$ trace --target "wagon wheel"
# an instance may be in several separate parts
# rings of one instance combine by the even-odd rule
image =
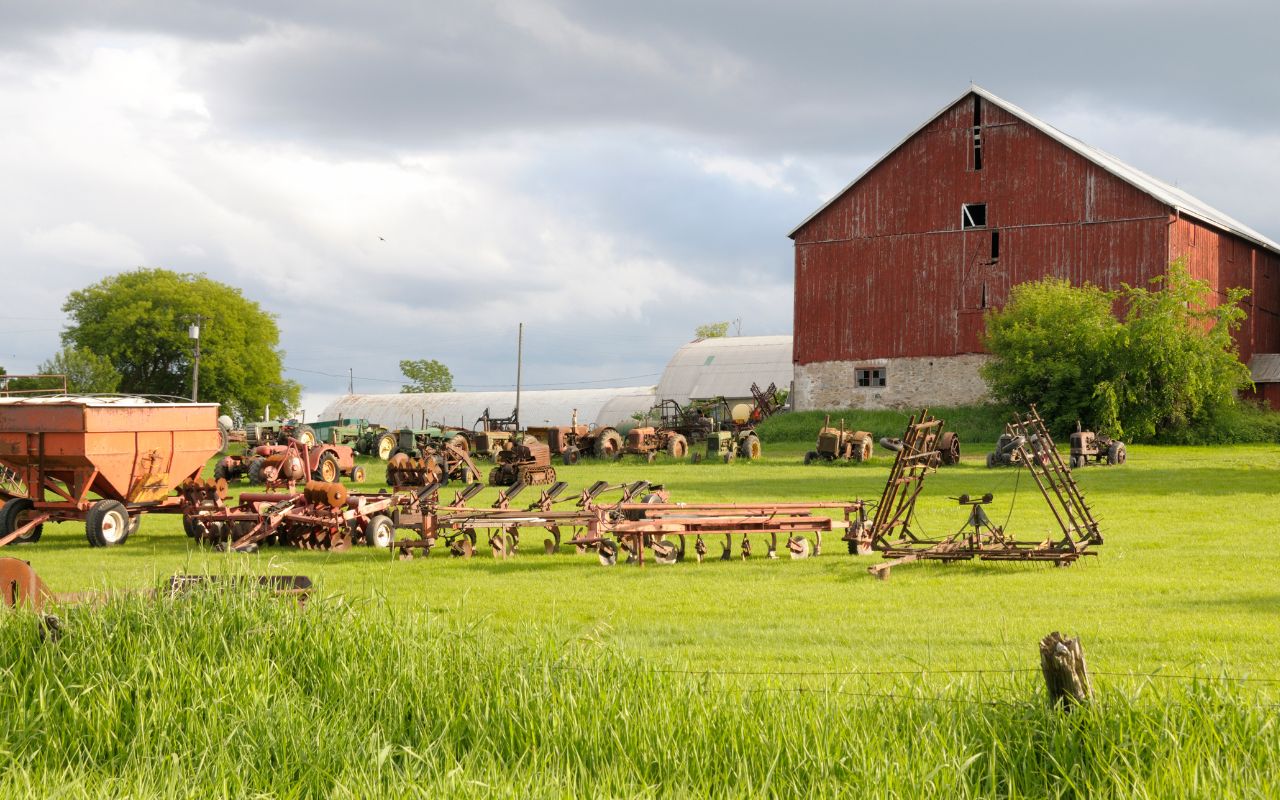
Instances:
[[[86,536],[91,547],[106,547],[121,544],[126,540],[132,529],[132,523],[124,505],[118,501],[109,499],[96,502],[90,508],[86,517]]]
[[[27,524],[35,514],[33,501],[25,497],[15,497],[5,502],[0,508],[0,537],[6,536],[13,531]],[[15,544],[36,542],[41,538],[43,531],[43,522],[13,541]]]
[[[394,526],[391,519],[385,515],[379,514],[371,517],[365,528],[364,533],[366,542],[370,547],[389,548],[394,540]]]

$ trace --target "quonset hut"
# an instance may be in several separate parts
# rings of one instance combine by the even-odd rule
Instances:
[[[704,400],[722,396],[730,402],[750,402],[752,398],[750,387],[755,382],[763,391],[772,382],[779,390],[789,390],[792,379],[792,337],[784,335],[768,336],[722,337],[693,340],[677,350],[662,374],[656,392],[659,400],[672,399],[684,404],[692,400]]]
[[[1280,245],[1194,197],[1060,131],[1018,107],[976,86],[930,118],[790,234],[795,243],[794,404],[796,408],[889,407],[968,403],[984,399],[988,390],[979,375],[985,312],[1004,304],[1013,285],[1050,276],[1111,288],[1145,284],[1184,257],[1193,276],[1207,281],[1220,298],[1231,286],[1249,288],[1246,321],[1236,337],[1241,358],[1253,368],[1260,395],[1278,402],[1276,356],[1280,351]]]
[[[489,392],[414,393],[351,395],[340,397],[325,407],[317,419],[326,420],[338,418],[363,419],[392,428],[421,427],[428,423],[472,428],[486,410],[494,417],[506,417],[516,407],[515,391]],[[578,423],[612,425],[632,424],[632,414],[647,411],[655,403],[654,386],[597,389],[551,390],[525,390],[520,395],[520,420],[524,426],[569,425],[576,408]]]

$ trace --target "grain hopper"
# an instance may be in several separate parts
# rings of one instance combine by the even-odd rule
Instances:
[[[180,500],[172,491],[186,479],[196,477],[220,444],[217,404],[154,402],[138,397],[56,397],[0,398],[0,465],[15,472],[18,482],[5,491],[0,514],[0,545],[39,540],[45,522],[84,521],[90,546],[120,545],[138,526],[141,515],[148,512],[178,512]]]

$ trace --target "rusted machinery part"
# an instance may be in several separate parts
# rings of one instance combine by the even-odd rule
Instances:
[[[577,446],[570,445],[561,453],[562,462],[566,465],[574,465],[578,463],[580,456],[580,452]]]
[[[667,454],[673,458],[684,458],[688,452],[688,442],[685,436],[677,433],[669,435],[666,447]]]
[[[790,537],[787,541],[787,547],[792,559],[804,559],[809,557],[812,553],[812,548],[809,540],[803,537]]]
[[[32,568],[29,562],[14,558],[0,558],[0,601],[11,608],[24,605],[37,612],[42,611],[46,603],[53,600],[54,596]]]
[[[347,503],[349,492],[346,486],[337,482],[312,481],[307,482],[304,492],[305,499],[310,503],[327,505],[332,508],[341,508]]]
[[[611,459],[615,457],[621,452],[623,444],[623,437],[614,428],[605,428],[596,434],[593,448],[595,456],[602,459]]]
[[[945,465],[955,465],[960,462],[961,454],[961,444],[958,435],[952,431],[946,431],[941,436],[938,444],[938,448],[941,454],[941,462]]]

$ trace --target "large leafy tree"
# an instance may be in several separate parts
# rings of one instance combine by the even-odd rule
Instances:
[[[1182,261],[1174,261],[1167,274],[1153,279],[1151,288],[1125,286],[1116,293],[1090,286],[1073,287],[1065,280],[1051,278],[1014,286],[1008,305],[987,317],[986,345],[993,358],[982,370],[995,398],[1020,407],[1035,403],[1052,428],[1065,433],[1078,419],[1090,427],[1139,439],[1177,436],[1211,423],[1214,417],[1235,403],[1235,392],[1250,386],[1249,371],[1239,360],[1232,334],[1246,315],[1239,305],[1248,291],[1234,288],[1212,306],[1208,283],[1193,279]]]
[[[144,268],[115,275],[70,294],[63,307],[71,319],[62,337],[66,347],[87,350],[106,360],[120,373],[119,391],[190,396],[194,348],[187,327],[199,317],[201,321],[200,400],[220,402],[230,412],[248,416],[260,412],[267,403],[279,408],[295,407],[301,390],[297,383],[283,379],[279,332],[274,315],[242,295],[240,290],[198,274],[179,273],[163,269]]]
[[[453,392],[453,375],[447,366],[438,360],[418,359],[420,360],[403,360],[399,362],[400,369],[410,383],[403,385],[401,391],[405,393],[430,392]]]
[[[41,374],[66,375],[68,390],[73,393],[90,394],[112,393],[118,390],[122,377],[107,358],[98,355],[86,348],[75,348],[67,346],[63,348],[51,358],[38,366]]]

